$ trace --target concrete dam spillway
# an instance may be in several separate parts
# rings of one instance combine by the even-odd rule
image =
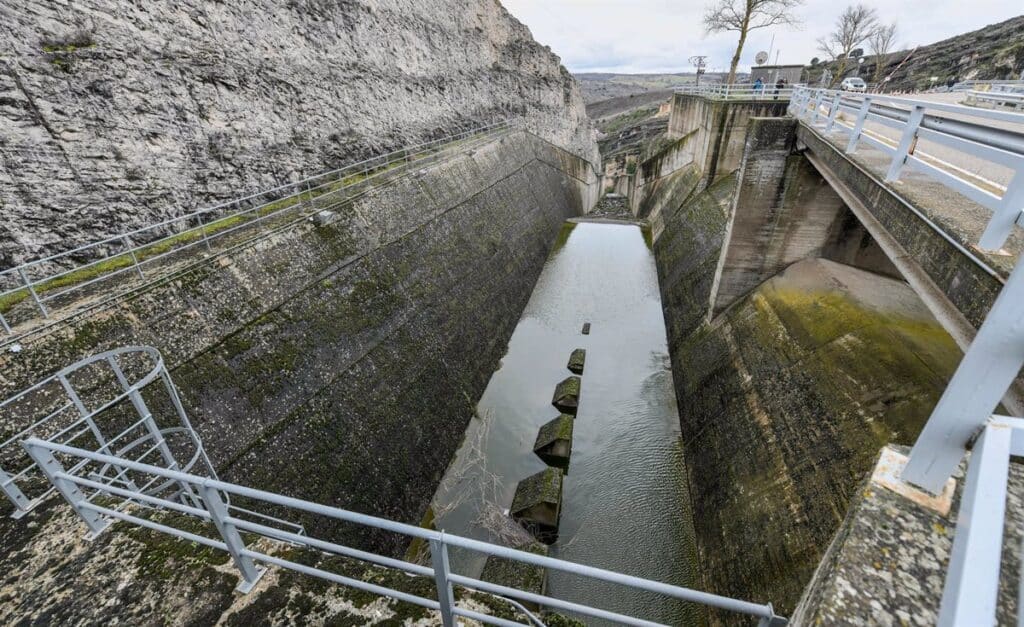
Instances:
[[[881,487],[878,477],[914,443],[1013,266],[967,244],[978,224],[920,203],[938,195],[910,175],[896,184],[878,173],[877,154],[843,152],[831,117],[824,125],[796,118],[787,93],[773,99],[684,92],[672,96],[666,133],[647,143],[627,179],[603,190],[594,137],[573,78],[497,3],[438,0],[269,9],[257,0],[228,7],[166,7],[42,52],[22,48],[22,64],[4,69],[16,141],[46,148],[4,169],[19,191],[0,195],[12,228],[0,243],[0,314],[0,437],[0,621],[7,623],[453,625],[460,621],[544,625],[782,625],[921,622],[934,623],[965,483],[959,470],[947,492],[931,500]],[[224,31],[239,47],[218,56],[207,49],[207,26],[254,16],[267,29],[301,32],[301,56],[265,53],[263,71],[238,73],[250,49],[243,29]],[[137,61],[155,53],[148,39],[133,49],[136,32],[170,23],[205,70],[151,82]],[[143,462],[121,468],[108,454],[136,454],[107,442],[91,416],[109,410],[116,426],[145,426]],[[167,398],[132,386],[115,350],[156,355]],[[148,421],[160,413],[181,418],[171,432],[197,441],[192,463]],[[137,135],[99,123],[132,110],[149,125]],[[353,67],[331,64],[322,51],[352,48],[365,59]],[[104,376],[66,368],[98,354],[113,370]],[[184,203],[215,208],[182,215],[162,201],[187,187]],[[189,94],[170,126],[159,105],[178,91]],[[138,479],[153,450],[168,464],[146,483]],[[300,104],[268,87],[279,81],[310,96]],[[111,380],[127,391],[105,407],[102,396]],[[152,91],[150,101],[121,89],[132,80]],[[108,86],[104,77],[118,58],[126,73]],[[107,15],[106,0],[87,0],[90,12]],[[78,439],[93,456],[74,464]],[[187,153],[189,168],[160,168]],[[1001,623],[1017,601],[1000,598]],[[13,23],[27,33],[32,22],[19,13]],[[1024,238],[1013,232],[1006,247],[1016,252]],[[278,160],[245,158],[263,148]],[[55,386],[24,397],[43,379]],[[394,41],[364,36],[384,28]]]

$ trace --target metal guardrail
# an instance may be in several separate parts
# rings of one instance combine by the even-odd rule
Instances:
[[[761,89],[756,89],[751,84],[730,85],[711,84],[707,85],[682,87],[675,90],[676,94],[703,96],[716,99],[755,100],[789,100],[795,89],[791,87],[778,88],[767,84]]]
[[[1024,109],[1024,92],[1014,92],[997,90],[989,91],[981,91],[971,90],[967,92],[967,96],[963,102],[968,105],[979,106],[986,105],[999,106],[1016,109]]]
[[[130,346],[107,351],[80,360],[0,403],[0,416],[8,423],[16,421],[29,422],[0,444],[0,491],[14,506],[13,518],[21,518],[51,495],[57,487],[45,481],[43,472],[32,458],[26,456],[20,442],[37,436],[63,445],[89,446],[99,451],[136,462],[159,463],[168,469],[202,473],[213,478],[217,476],[198,435],[192,427],[160,353],[155,348]],[[91,480],[110,485],[122,485],[144,496],[164,495],[167,499],[194,504],[199,497],[189,486],[157,481],[133,483],[107,465],[90,474]],[[299,534],[305,533],[302,526],[235,506],[228,501],[226,506],[242,515],[253,516],[288,528]],[[79,464],[73,471],[81,469],[85,464]]]
[[[452,573],[448,558],[449,546],[542,567],[759,618],[760,627],[785,625],[787,620],[775,614],[770,604],[756,604],[561,560],[272,493],[31,437],[22,443],[25,449],[94,535],[103,531],[112,519],[125,521],[199,544],[228,552],[241,575],[240,592],[250,591],[266,570],[256,564],[268,564],[439,611],[446,627],[455,625],[457,616],[488,624],[506,626],[522,624],[458,607],[452,589],[456,586],[576,614],[608,620],[624,625],[654,626],[658,623]],[[425,541],[430,547],[431,567],[359,550],[322,539],[301,535],[238,518],[227,510],[224,503],[231,496],[399,534]],[[435,580],[437,599],[432,599],[348,577],[255,550],[255,542],[245,543],[240,532],[359,560]],[[155,477],[201,494],[201,500],[186,504],[91,480],[83,474],[93,467],[110,467],[139,484]],[[218,535],[214,537],[189,532],[138,516],[125,508],[97,503],[98,496],[189,515],[213,526]]]
[[[1024,91],[1024,80],[970,80],[960,82],[953,85],[949,91],[990,90]]]
[[[855,152],[859,144],[867,144],[893,157],[884,179],[888,183],[899,179],[905,166],[925,174],[991,211],[992,216],[978,243],[982,249],[997,250],[1002,246],[1016,224],[1020,223],[1024,203],[1024,118],[1022,114],[873,94],[857,94],[831,90],[797,87],[790,102],[790,113],[812,126],[820,126],[826,133],[838,130],[849,136],[845,151],[850,154]],[[1003,191],[995,184],[916,148],[920,140],[926,140],[970,157],[1008,168],[1014,175]],[[897,140],[891,140],[866,128],[868,122],[896,129],[901,137]],[[988,121],[1008,122],[1021,125],[1021,132],[992,126]],[[843,120],[843,114],[849,114],[852,121]]]
[[[51,318],[50,305],[54,300],[80,294],[101,281],[132,276],[145,281],[160,275],[151,271],[154,265],[172,255],[201,245],[210,251],[213,241],[249,227],[259,228],[291,211],[302,211],[304,216],[328,208],[325,204],[348,200],[343,195],[349,188],[361,185],[418,159],[440,153],[457,142],[479,139],[513,127],[508,121],[494,124],[403,148],[294,182],[231,200],[224,203],[123,233],[0,271],[0,330],[13,336],[12,324],[4,314],[23,301],[30,300],[38,317]]]

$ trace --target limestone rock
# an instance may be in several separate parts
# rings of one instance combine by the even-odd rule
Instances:
[[[574,419],[572,415],[564,413],[541,427],[534,445],[534,453],[549,465],[563,468],[568,467],[571,454]]]
[[[251,0],[211,3],[203,0],[153,1],[142,7],[116,0],[84,0],[73,2],[1,3],[0,115],[4,158],[0,164],[0,268],[79,245],[400,148],[506,119],[523,122],[539,135],[596,163],[597,149],[577,83],[550,50],[534,41],[529,31],[496,1],[448,0],[350,2]]]
[[[563,412],[575,415],[578,409],[580,395],[581,379],[577,376],[570,376],[557,385],[553,396],[552,403],[556,408]]]
[[[586,356],[586,349],[578,348],[571,353],[567,366],[568,369],[575,374],[579,375],[583,374]]]

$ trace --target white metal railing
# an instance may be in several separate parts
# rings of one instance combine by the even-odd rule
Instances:
[[[849,136],[845,151],[852,154],[860,144],[867,144],[891,156],[891,161],[885,176],[887,182],[898,181],[905,166],[921,172],[991,211],[992,215],[979,241],[980,248],[994,250],[1000,249],[1021,218],[1024,200],[1024,114],[873,94],[860,94],[815,88],[797,87],[790,102],[790,112],[799,119],[826,132],[840,131]],[[1005,187],[918,148],[919,139],[953,151],[967,160],[1000,166],[1011,172],[1011,179]],[[869,122],[897,130],[899,139],[891,138],[866,128]]]
[[[455,605],[454,585],[522,602],[538,604],[552,609],[611,621],[624,625],[652,626],[658,623],[452,573],[448,558],[449,546],[550,569],[759,618],[761,627],[786,625],[786,620],[776,615],[769,604],[751,603],[561,560],[271,493],[31,437],[23,442],[25,449],[94,534],[102,532],[113,518],[182,538],[189,541],[228,552],[241,576],[239,591],[248,592],[265,572],[257,564],[268,564],[439,611],[445,626],[452,627],[457,616],[502,626],[523,624],[472,611]],[[374,528],[424,541],[430,546],[431,566],[396,559],[235,517],[224,505],[229,496],[307,514]],[[422,597],[281,558],[255,549],[256,542],[244,543],[240,532],[351,558],[435,580],[437,599]],[[128,488],[99,483],[83,476],[90,467],[112,467],[139,484],[154,476],[187,487],[202,496],[198,502],[186,504],[155,496],[143,495]],[[209,524],[211,535],[188,532],[136,514],[130,509],[116,507],[108,501],[120,499],[152,508],[186,514]],[[99,495],[106,497],[103,505],[96,501]]]
[[[29,319],[38,316],[50,319],[53,300],[67,301],[69,296],[78,297],[95,284],[115,278],[122,280],[132,277],[144,280],[156,278],[161,273],[154,267],[171,255],[200,246],[210,251],[212,242],[243,229],[258,228],[299,211],[302,217],[349,200],[348,189],[354,186],[364,189],[366,183],[424,157],[435,155],[464,140],[480,140],[512,127],[508,121],[498,123],[410,146],[284,185],[275,187],[100,240],[0,271],[0,331],[13,334],[11,313],[17,306],[20,315]],[[29,306],[18,307],[23,301]]]
[[[957,83],[952,86],[951,91],[988,90],[1013,91],[1024,91],[1024,80],[969,80]]]
[[[794,87],[785,87],[779,88],[773,85],[766,85],[762,88],[758,89],[750,84],[729,85],[721,84],[710,84],[697,86],[686,86],[675,89],[675,93],[679,94],[703,96],[716,99],[755,100],[788,100],[794,91]]]

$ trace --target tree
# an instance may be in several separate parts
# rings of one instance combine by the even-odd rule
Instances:
[[[881,80],[885,70],[890,60],[891,54],[896,45],[897,24],[894,22],[888,25],[882,25],[877,27],[869,39],[869,49],[874,56],[875,68],[872,82],[878,84]]]
[[[874,9],[867,7],[862,4],[848,6],[836,21],[835,30],[825,37],[818,39],[818,48],[839,62],[832,80],[832,87],[844,77],[850,53],[872,36],[877,27],[877,15]]]
[[[738,43],[731,62],[727,83],[732,84],[735,80],[737,68],[749,31],[777,25],[797,26],[799,21],[793,14],[793,10],[802,4],[804,0],[716,0],[716,3],[708,8],[703,17],[704,28],[707,34],[734,31],[738,33]]]

